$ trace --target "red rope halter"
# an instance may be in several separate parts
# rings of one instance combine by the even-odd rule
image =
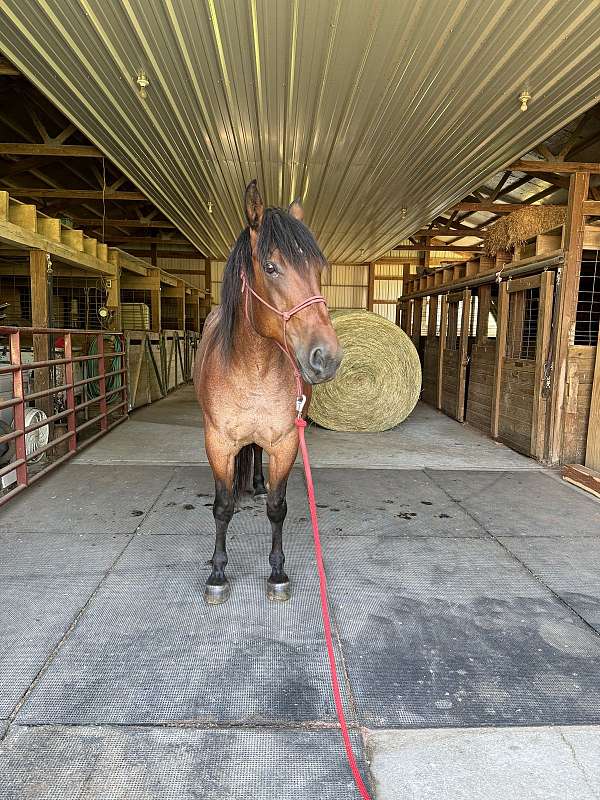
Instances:
[[[306,399],[302,389],[302,378],[295,359],[289,351],[286,335],[286,324],[294,314],[316,303],[322,303],[327,307],[326,299],[321,294],[310,297],[287,311],[281,311],[270,304],[257,294],[249,284],[244,273],[242,273],[242,291],[245,301],[245,313],[247,321],[251,324],[248,312],[248,290],[261,303],[283,319],[283,345],[276,343],[289,359],[293,369],[297,387],[296,416],[295,423],[298,430],[299,442],[306,478],[309,507],[312,526],[318,574],[322,617],[330,670],[332,688],[337,715],[348,761],[355,783],[363,800],[370,800],[370,796],[361,776],[353,751],[344,712],[338,678],[328,605],[327,584],[320,539],[314,487],[304,432],[307,424],[301,415]]]

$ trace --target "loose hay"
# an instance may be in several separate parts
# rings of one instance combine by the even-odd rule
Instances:
[[[343,361],[334,380],[314,387],[309,416],[318,424],[331,430],[365,432],[384,431],[397,425],[409,415],[416,405],[421,389],[421,367],[417,352],[410,338],[396,325],[376,314],[361,310],[332,312],[332,322],[344,351]]]
[[[560,226],[565,223],[566,210],[559,208],[551,208],[541,205],[523,206],[523,207],[501,218],[486,232],[484,245],[487,252],[493,255],[500,251],[512,249],[517,245],[522,243],[529,238],[543,232]]]

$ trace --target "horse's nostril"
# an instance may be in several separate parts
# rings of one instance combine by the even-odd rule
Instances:
[[[314,371],[318,373],[322,372],[324,368],[325,364],[325,359],[323,351],[321,347],[316,347],[311,350],[309,357],[309,362]]]

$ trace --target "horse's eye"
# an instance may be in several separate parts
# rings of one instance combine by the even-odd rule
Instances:
[[[267,261],[264,265],[264,270],[267,275],[274,277],[279,275],[279,271],[277,265],[270,261]]]

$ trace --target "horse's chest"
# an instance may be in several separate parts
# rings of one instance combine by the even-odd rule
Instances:
[[[289,433],[294,428],[295,394],[292,387],[267,379],[260,385],[247,384],[227,387],[221,386],[219,392],[212,392],[203,405],[211,420],[226,435],[240,444],[255,442],[264,446],[275,443]]]

